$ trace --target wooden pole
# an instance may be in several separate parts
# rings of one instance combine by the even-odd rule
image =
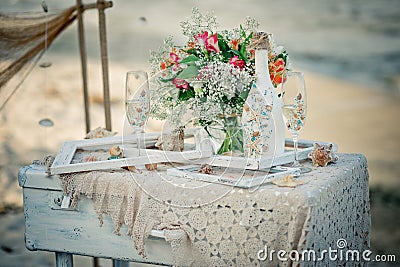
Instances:
[[[83,83],[84,106],[85,113],[85,117],[86,133],[88,133],[91,129],[90,124],[89,97],[88,93],[87,72],[87,57],[86,52],[85,41],[83,21],[83,8],[81,0],[77,0],[77,6],[78,30],[79,42],[81,61],[81,67]]]
[[[105,116],[106,128],[107,130],[111,131],[111,114],[110,103],[109,80],[108,65],[107,44],[106,29],[105,14],[104,9],[110,6],[105,4],[104,0],[97,0],[99,16],[99,35],[100,39],[101,59],[102,64],[103,84],[103,91]],[[111,3],[112,7],[112,2],[108,2]]]
[[[73,267],[73,254],[67,253],[56,252],[56,267]]]

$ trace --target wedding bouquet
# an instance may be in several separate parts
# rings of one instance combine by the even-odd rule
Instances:
[[[203,15],[197,8],[193,8],[191,17],[181,23],[182,33],[188,38],[184,46],[175,46],[171,37],[167,38],[159,51],[152,51],[150,59],[152,74],[156,85],[152,100],[151,116],[158,119],[170,119],[178,124],[183,115],[190,112],[192,118],[195,118],[197,124],[206,128],[211,125],[217,123],[224,125],[228,117],[240,116],[248,94],[255,80],[255,52],[251,45],[252,33],[257,31],[259,24],[255,19],[247,18],[244,24],[231,30],[216,31],[218,24],[215,16],[209,13]],[[283,47],[276,47],[271,39],[271,47],[269,51],[269,71],[271,80],[275,86],[282,82],[284,72],[288,67],[288,56]]]

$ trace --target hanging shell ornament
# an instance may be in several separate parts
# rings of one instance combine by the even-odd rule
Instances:
[[[169,134],[165,134],[160,136],[157,141],[155,145],[158,149],[168,151],[183,151],[184,149],[184,126],[181,126],[176,129],[175,129]]]
[[[308,154],[308,158],[312,159],[313,164],[316,168],[318,166],[325,167],[330,162],[335,162],[339,159],[337,155],[332,151],[333,145],[333,144],[326,145],[315,143],[312,151]]]
[[[272,183],[280,187],[289,187],[294,188],[298,186],[306,183],[305,181],[295,180],[293,176],[289,174],[287,175],[286,175],[281,179],[277,180],[273,180]]]

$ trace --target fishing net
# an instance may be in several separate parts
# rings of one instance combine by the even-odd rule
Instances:
[[[0,13],[0,111],[15,92],[23,81],[46,50],[60,33],[72,23],[77,17],[77,7],[76,6],[54,13],[39,13],[14,13],[8,14]],[[5,92],[4,87],[17,72],[23,72],[23,78],[15,88],[10,92]]]

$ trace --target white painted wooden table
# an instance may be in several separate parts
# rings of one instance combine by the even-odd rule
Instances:
[[[113,233],[114,225],[109,217],[104,217],[104,224],[100,227],[98,217],[94,210],[90,200],[82,198],[77,209],[61,208],[63,195],[58,176],[47,176],[45,166],[31,165],[20,169],[18,177],[20,186],[23,187],[24,212],[25,216],[25,241],[27,249],[32,251],[39,250],[56,252],[56,267],[73,267],[72,254],[103,258],[110,258],[115,260],[114,265],[122,267],[128,266],[130,262],[143,262],[158,265],[172,265],[171,248],[163,237],[162,231],[154,230],[146,243],[147,259],[143,259],[136,251],[129,237],[123,234],[119,236]],[[121,234],[127,231],[122,227]]]
[[[289,249],[312,249],[319,251],[326,249],[329,244],[335,244],[340,237],[346,239],[350,247],[364,250],[369,247],[369,228],[370,224],[368,186],[368,171],[365,157],[357,154],[342,154],[337,164],[324,168],[317,168],[302,177],[308,184],[295,189],[279,188],[272,185],[265,185],[255,194],[249,194],[250,211],[257,211],[264,224],[270,222],[272,210],[259,208],[264,204],[272,205],[276,216],[282,213],[287,214],[292,207],[293,216],[284,216],[275,222],[280,226],[291,224],[292,228],[285,229],[286,233],[272,232],[275,242],[287,239],[285,245],[289,245]],[[72,259],[73,254],[103,258],[110,258],[116,260],[116,266],[128,266],[129,262],[142,262],[161,265],[173,265],[172,249],[163,237],[163,232],[153,230],[146,242],[147,259],[143,259],[136,251],[132,240],[125,234],[126,230],[122,227],[120,236],[113,233],[114,225],[109,217],[104,216],[104,224],[100,227],[98,218],[91,201],[83,197],[79,201],[78,209],[61,208],[63,195],[58,176],[47,176],[45,166],[32,165],[21,168],[18,176],[20,185],[23,189],[24,208],[26,229],[25,234],[26,247],[30,250],[52,251],[56,253],[56,266],[73,266]],[[299,266],[327,266],[336,263],[327,261],[318,262],[300,262]],[[260,238],[264,236],[264,244],[269,237],[266,232],[260,232],[261,224],[248,228],[258,231]],[[253,235],[248,236],[249,232],[245,232],[245,239],[240,241],[247,242],[254,241]],[[235,198],[249,193],[245,190],[236,190]],[[224,204],[227,209],[238,209],[230,202]],[[272,201],[265,204],[264,197],[276,199],[276,206]],[[258,263],[264,266],[267,262],[257,262],[252,258],[251,265]],[[346,262],[337,262],[336,265],[349,266]],[[206,225],[205,230],[214,225]],[[242,219],[246,216],[243,210]],[[291,203],[289,209],[286,203]],[[263,242],[256,237],[256,241]]]

